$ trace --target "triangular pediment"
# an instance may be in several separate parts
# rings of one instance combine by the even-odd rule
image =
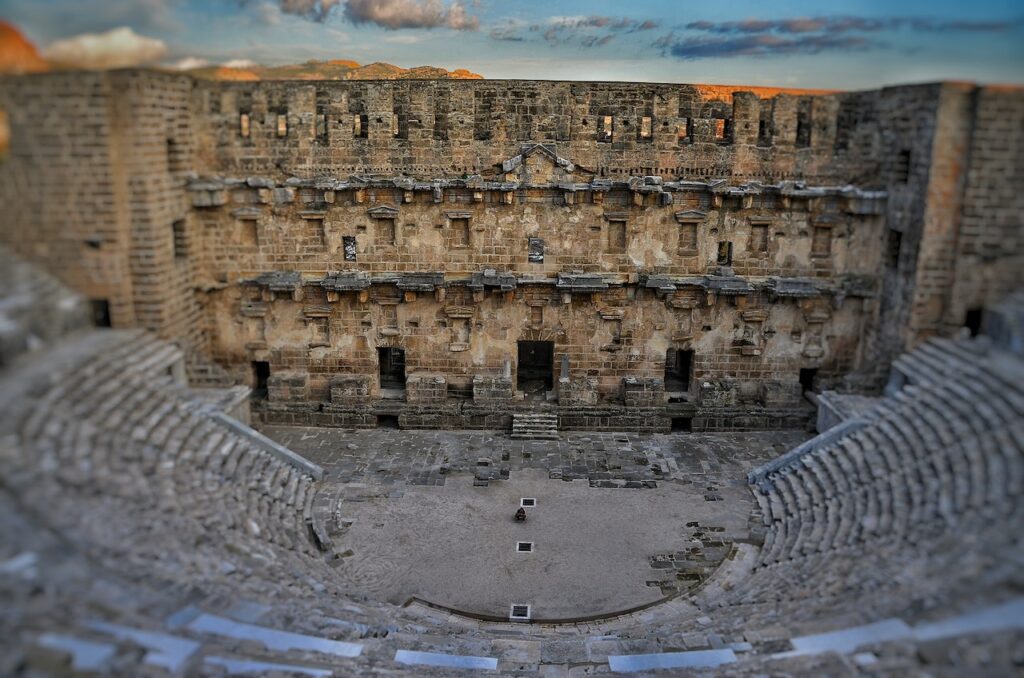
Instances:
[[[367,213],[371,218],[384,219],[390,219],[397,218],[399,211],[397,208],[387,205],[381,205],[368,209]]]
[[[698,210],[683,210],[675,213],[674,216],[677,222],[683,223],[704,221],[708,213]]]
[[[502,162],[501,167],[507,181],[517,181],[524,184],[541,185],[572,183],[576,175],[582,173],[592,174],[578,167],[570,160],[557,155],[553,144],[532,143],[523,145],[519,154]]]

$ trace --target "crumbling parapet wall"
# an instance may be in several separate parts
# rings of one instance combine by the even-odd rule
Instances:
[[[192,107],[202,135],[214,141],[203,148],[196,167],[202,172],[224,172],[312,177],[329,168],[335,174],[404,175],[421,178],[490,173],[524,143],[549,142],[581,168],[613,180],[646,175],[687,177],[724,176],[739,180],[791,178],[822,181],[873,176],[880,165],[873,143],[866,150],[863,138],[878,133],[879,120],[842,116],[844,102],[877,96],[877,92],[830,95],[796,95],[785,93],[762,99],[749,92],[735,92],[729,100],[705,96],[697,86],[668,84],[533,81],[355,81],[310,83],[281,81],[249,83],[198,82]],[[861,123],[872,127],[868,132],[853,128]]]

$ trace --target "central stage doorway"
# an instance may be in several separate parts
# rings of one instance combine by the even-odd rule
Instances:
[[[406,379],[405,370],[405,349],[389,347],[378,347],[380,389],[384,391],[404,391]]]
[[[517,390],[524,391],[529,399],[535,397],[543,399],[548,391],[553,390],[553,381],[554,367],[553,363],[554,347],[553,342],[547,341],[518,341]]]

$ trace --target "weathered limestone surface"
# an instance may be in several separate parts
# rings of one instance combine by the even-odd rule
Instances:
[[[104,308],[113,327],[142,326],[183,345],[193,383],[245,384],[268,396],[257,414],[269,422],[374,427],[378,416],[398,416],[400,426],[488,427],[509,425],[511,410],[537,408],[520,384],[519,342],[551,342],[550,396],[561,426],[663,430],[685,420],[694,431],[804,426],[812,415],[805,389],[878,390],[895,355],[930,336],[950,334],[1021,281],[1021,120],[1024,98],[1020,90],[944,83],[825,95],[733,93],[728,101],[689,85],[510,81],[413,81],[216,83],[145,71],[3,78],[0,99],[13,131],[10,156],[0,167],[1,242],[45,267]],[[447,392],[420,393],[425,381],[407,381],[404,399],[380,398],[381,349],[395,349],[408,378],[421,373],[443,376]],[[672,378],[666,358],[692,351],[686,376],[642,405],[622,384]],[[280,374],[307,379],[302,389],[269,387]],[[352,377],[366,388],[347,395],[333,385]],[[508,377],[510,393],[481,384]]]

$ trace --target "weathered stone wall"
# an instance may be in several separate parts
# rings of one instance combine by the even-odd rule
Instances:
[[[947,333],[962,325],[969,309],[991,308],[1021,287],[1024,277],[1024,152],[1024,90],[990,87],[963,94],[969,101],[973,119],[968,126],[971,133],[967,164],[964,169],[961,211],[956,230],[954,255],[947,260],[955,268],[950,285],[945,287],[945,321],[940,333]]]
[[[876,365],[874,384],[884,378],[892,358],[931,336],[952,334],[964,325],[967,309],[990,307],[1024,283],[1021,265],[1024,248],[1022,241],[1024,200],[1019,189],[1024,176],[1021,123],[1024,118],[1024,92],[1017,88],[977,87],[962,82],[883,90],[883,101],[896,104],[883,113],[893,133],[886,140],[888,162],[883,170],[889,195],[885,218],[889,231],[881,300],[879,337],[868,346]],[[919,96],[918,115],[907,115],[907,96]]]
[[[553,372],[558,372],[563,354],[568,357],[570,380],[593,380],[600,402],[624,403],[623,379],[661,380],[668,348],[695,351],[691,385],[693,402],[697,402],[700,382],[725,378],[739,384],[743,398],[728,405],[794,407],[800,400],[799,375],[802,368],[818,368],[820,384],[830,384],[857,365],[859,334],[871,318],[864,313],[865,300],[859,297],[836,298],[825,294],[802,299],[782,299],[765,290],[742,296],[719,296],[702,291],[661,294],[626,284],[603,292],[565,295],[550,286],[521,287],[513,292],[472,293],[461,287],[445,287],[443,292],[403,294],[394,286],[373,286],[361,301],[359,292],[340,293],[336,301],[328,301],[327,292],[312,282],[303,286],[300,302],[290,294],[273,293],[274,301],[262,301],[265,290],[255,285],[232,287],[211,296],[210,311],[222,320],[215,342],[219,362],[234,367],[237,379],[248,380],[250,360],[268,361],[272,372],[308,372],[311,401],[338,403],[331,390],[338,374],[369,376],[368,398],[378,397],[378,347],[403,347],[408,375],[445,376],[447,386],[470,391],[482,401],[495,400],[474,384],[474,377],[500,378],[508,361],[513,375],[517,374],[517,340],[554,342]],[[407,386],[409,402],[427,402],[419,377]],[[259,307],[262,315],[238,316],[242,307]],[[648,402],[628,398],[626,404],[655,406],[653,395]],[[597,404],[586,397],[577,402],[570,396],[566,404]],[[244,294],[260,297],[260,301],[245,301]],[[365,405],[361,393],[351,402]],[[543,309],[540,321],[533,309]]]
[[[0,165],[0,203],[4,215],[0,237],[14,252],[47,268],[71,287],[89,297],[109,299],[111,320],[117,325],[128,326],[137,323],[127,243],[129,239],[128,206],[120,176],[119,164],[113,156],[110,108],[113,84],[109,78],[75,73],[21,78],[4,78],[0,84],[0,105],[7,113],[12,132],[8,156]]]
[[[0,163],[0,203],[3,207],[4,225],[0,238],[16,252],[47,267],[68,284],[93,299],[108,301],[113,326],[143,326],[166,338],[182,341],[201,351],[205,349],[199,329],[199,306],[192,292],[195,242],[189,226],[187,197],[183,189],[186,174],[193,169],[190,99],[193,83],[190,78],[145,71],[118,71],[107,73],[60,73],[18,78],[5,77],[0,85],[0,106],[8,111],[13,131],[9,159]]]
[[[791,425],[802,417],[805,387],[877,388],[895,354],[930,334],[955,332],[967,310],[990,304],[1020,282],[1021,92],[945,83],[818,96],[734,94],[725,102],[686,85],[504,81],[435,81],[214,83],[143,71],[6,78],[0,92],[13,131],[10,157],[0,165],[0,204],[7,218],[0,239],[95,299],[108,300],[113,326],[142,325],[190,346],[192,379],[234,380],[265,388],[267,416],[280,421],[372,426],[378,415],[397,416],[401,425],[494,425],[528,404],[517,393],[517,341],[553,342],[552,381],[565,425],[663,429],[677,419],[699,429]],[[405,349],[405,401],[379,400],[378,348]],[[665,355],[693,350],[688,392],[646,388],[666,378]]]
[[[732,268],[741,276],[817,277],[826,280],[839,276],[875,276],[884,243],[882,223],[874,214],[864,212],[861,198],[845,196],[838,190],[818,195],[806,190],[792,196],[775,187],[747,195],[721,195],[706,183],[689,182],[686,190],[644,193],[621,188],[605,190],[540,188],[518,190],[474,189],[403,190],[396,188],[252,188],[243,182],[218,189],[224,203],[192,210],[209,276],[224,282],[236,282],[274,269],[321,275],[331,271],[360,271],[373,275],[439,271],[450,277],[464,278],[489,268],[500,272],[543,278],[570,271],[609,273],[624,279],[640,274],[703,275],[717,265],[719,242],[732,243]],[[543,249],[540,262],[530,256],[531,239],[540,239]],[[345,242],[354,238],[354,260],[346,259]],[[821,251],[812,251],[816,237],[824,236]],[[197,191],[205,194],[210,182],[201,182]]]
[[[631,176],[654,175],[684,177],[714,176],[762,180],[799,179],[821,182],[871,176],[882,164],[859,143],[845,144],[839,157],[835,153],[839,124],[841,102],[876,95],[797,96],[784,93],[763,101],[749,92],[737,92],[731,101],[704,99],[696,86],[671,84],[510,81],[352,81],[318,82],[199,83],[196,89],[194,107],[202,135],[213,142],[200,149],[200,171],[311,177],[327,172],[342,177],[350,174],[405,175],[421,178],[492,172],[504,159],[514,156],[522,143],[557,143],[560,154],[601,177],[624,180]],[[855,138],[872,135],[851,125],[842,134]],[[249,136],[241,135],[242,115],[249,123]],[[852,120],[877,129],[879,120]]]

